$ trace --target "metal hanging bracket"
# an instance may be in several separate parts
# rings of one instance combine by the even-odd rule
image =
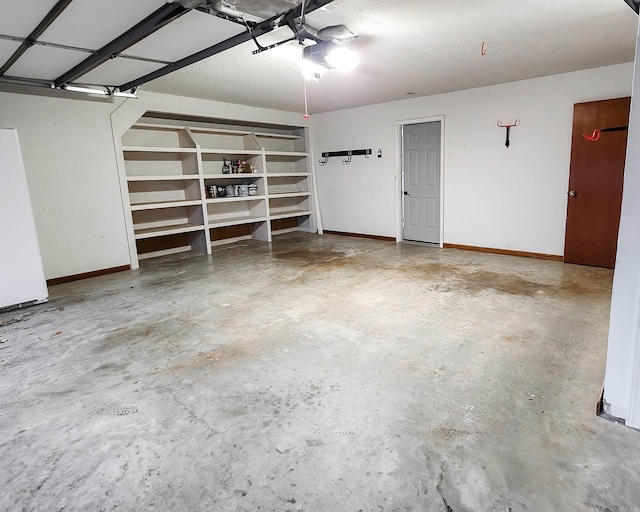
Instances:
[[[518,119],[517,118],[513,124],[501,124],[499,120],[497,123],[497,126],[502,128],[506,128],[506,138],[505,145],[508,149],[510,145],[510,130],[512,127],[516,127],[520,125],[520,120]]]
[[[321,153],[322,159],[317,162],[321,165],[325,165],[330,157],[348,157],[341,161],[347,166],[352,160],[352,156],[365,156],[367,159],[372,153],[372,149],[360,149],[358,150],[350,150],[329,152],[325,152]]]

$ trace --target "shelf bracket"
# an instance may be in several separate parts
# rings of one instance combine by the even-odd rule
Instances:
[[[254,132],[250,132],[250,135],[258,148],[260,148],[260,150],[265,151],[265,148],[262,146]]]

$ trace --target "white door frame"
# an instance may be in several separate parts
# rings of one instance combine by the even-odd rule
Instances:
[[[396,200],[397,222],[396,242],[403,242],[403,208],[404,204],[403,197],[403,177],[402,173],[403,153],[402,126],[407,125],[434,122],[441,122],[440,151],[440,247],[444,246],[444,164],[445,160],[444,156],[445,140],[445,116],[442,115],[423,118],[396,121]]]

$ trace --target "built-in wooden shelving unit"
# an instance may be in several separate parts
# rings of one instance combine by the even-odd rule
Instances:
[[[283,127],[272,132],[254,129],[248,124],[246,130],[162,123],[155,120],[135,123],[122,137],[122,148],[128,193],[125,207],[131,213],[132,239],[136,246],[132,256],[132,267],[137,268],[139,259],[186,251],[210,253],[215,246],[248,238],[270,242],[275,235],[296,230],[315,231],[312,203],[312,180],[305,128]],[[252,195],[213,197],[208,191],[233,188],[239,194],[241,185],[251,188]],[[242,170],[254,169],[254,173],[223,174],[224,161],[240,161],[244,163]]]

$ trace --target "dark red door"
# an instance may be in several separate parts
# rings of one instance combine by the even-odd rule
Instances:
[[[576,104],[574,108],[573,129],[567,212],[564,262],[611,268],[614,268],[621,206],[627,137],[628,133],[626,129],[601,132],[597,141],[588,141],[582,134],[593,135],[594,129],[627,128],[630,108],[630,98],[615,99]]]

